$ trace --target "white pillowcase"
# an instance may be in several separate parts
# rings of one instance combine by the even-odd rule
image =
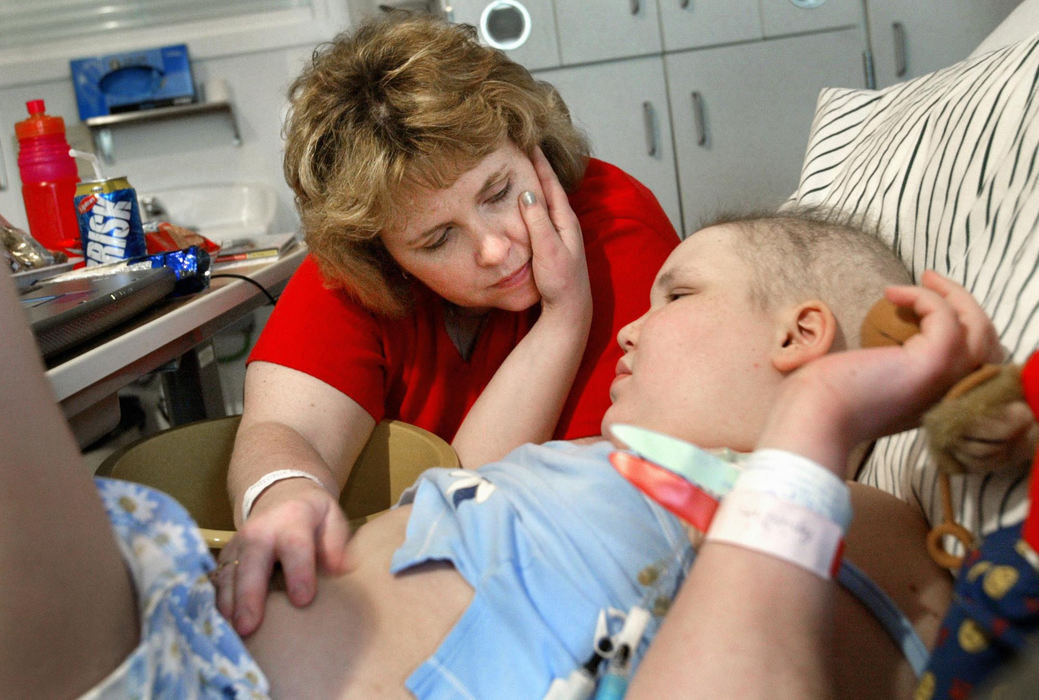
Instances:
[[[970,53],[971,57],[986,53],[1016,42],[1026,40],[1039,30],[1039,0],[1022,0],[1018,6]]]
[[[1039,343],[1039,36],[964,60],[946,69],[881,90],[827,89],[820,94],[799,185],[789,203],[831,208],[879,223],[881,234],[897,251],[917,279],[929,267],[960,282],[971,291],[992,318],[1015,362],[1023,362]],[[857,479],[919,504],[933,525],[942,521],[941,498],[934,468],[919,430],[880,440]],[[1021,520],[1026,513],[1026,477],[966,475],[952,477],[953,503],[960,523],[979,535]]]

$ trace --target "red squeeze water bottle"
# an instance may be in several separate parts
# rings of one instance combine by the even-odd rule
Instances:
[[[65,251],[69,256],[82,257],[82,250],[74,201],[76,186],[79,180],[75,160],[69,153],[64,121],[61,117],[45,114],[44,100],[30,100],[26,104],[30,117],[14,125],[19,144],[18,162],[22,184],[22,192],[31,235],[46,248],[53,251]]]

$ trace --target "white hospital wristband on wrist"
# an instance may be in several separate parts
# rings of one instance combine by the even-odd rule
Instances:
[[[808,570],[826,580],[831,580],[839,566],[843,548],[844,528],[811,509],[777,498],[770,494],[752,490],[733,490],[723,499],[706,535],[706,542],[721,542],[742,547],[785,560]]]
[[[291,469],[283,469],[267,473],[246,489],[243,496],[242,507],[242,523],[246,520],[256,500],[263,491],[278,481],[294,478],[306,478],[316,483],[324,488],[324,484],[313,474],[301,470]]]
[[[847,485],[841,478],[812,460],[795,453],[772,448],[765,448],[754,451],[746,461],[742,472],[734,484],[733,490],[746,489],[770,494],[782,500],[791,502],[809,509],[835,522],[844,530],[851,524],[852,512],[849,489]]]

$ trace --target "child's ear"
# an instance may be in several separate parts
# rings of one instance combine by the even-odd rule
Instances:
[[[787,308],[782,312],[772,355],[773,366],[780,372],[790,372],[813,360],[830,352],[837,334],[837,321],[829,306],[819,300],[812,300]]]

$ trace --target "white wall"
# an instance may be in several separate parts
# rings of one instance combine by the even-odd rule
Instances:
[[[281,175],[281,120],[284,113],[287,87],[311,52],[313,46],[302,46],[192,60],[195,82],[201,84],[214,77],[227,81],[242,137],[242,146],[232,145],[232,132],[225,115],[215,114],[113,128],[114,163],[105,167],[105,175],[126,175],[139,192],[183,185],[228,182],[265,182],[275,187],[279,197],[275,223],[276,230],[293,230],[298,226],[291,195]],[[93,149],[89,130],[79,121],[71,79],[65,77],[44,79],[39,82],[0,87],[0,147],[2,154],[0,181],[7,186],[0,193],[0,213],[16,225],[28,229],[21,195],[14,124],[27,116],[25,101],[40,98],[45,99],[48,113],[64,117],[73,147]],[[83,178],[93,177],[89,164],[80,167]],[[171,33],[165,43],[171,44],[185,41]],[[328,38],[344,26],[328,26]]]

